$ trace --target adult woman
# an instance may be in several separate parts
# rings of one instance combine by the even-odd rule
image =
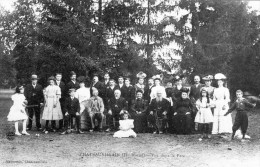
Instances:
[[[174,131],[178,134],[187,134],[191,133],[191,124],[192,122],[191,115],[194,110],[195,107],[193,105],[191,101],[188,97],[189,88],[182,88],[181,91],[181,98],[178,99],[175,106],[174,114],[173,119]]]
[[[231,114],[228,114],[225,118],[224,114],[228,111],[229,107],[230,97],[229,89],[225,87],[224,86],[224,81],[226,78],[226,76],[220,73],[219,73],[215,75],[215,79],[217,80],[218,87],[214,89],[213,98],[214,103],[215,105],[213,121],[213,125],[212,134],[231,133],[232,133],[232,121]]]
[[[59,99],[61,96],[61,90],[59,86],[55,85],[55,79],[53,76],[48,78],[49,86],[46,87],[44,91],[44,94],[45,104],[42,116],[42,119],[46,120],[46,124],[45,127],[44,132],[48,131],[48,126],[50,119],[52,123],[52,128],[51,130],[55,131],[55,120],[58,120],[63,119],[63,115],[62,113],[60,104]]]
[[[135,90],[138,91],[136,90],[141,90],[143,93],[145,91],[145,87],[146,87],[144,83],[144,80],[146,76],[146,74],[141,71],[142,72],[140,72],[137,74],[138,82],[135,86]]]

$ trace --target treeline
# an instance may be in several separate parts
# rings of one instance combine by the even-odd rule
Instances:
[[[111,72],[112,76],[127,75],[134,79],[137,72],[143,71],[150,76],[164,72],[171,72],[185,74],[189,79],[198,74],[203,75],[221,72],[228,76],[228,84],[232,91],[238,88],[260,94],[260,51],[260,16],[253,12],[249,12],[247,4],[241,1],[215,0],[184,0],[176,1],[166,0],[162,1],[156,0],[95,0],[91,1],[81,0],[18,0],[12,13],[1,11],[0,22],[1,39],[0,52],[1,63],[0,79],[2,85],[9,85],[13,82],[28,79],[32,72],[37,72],[43,80],[58,71],[63,73],[64,79],[68,80],[68,73],[72,70],[78,74],[90,76],[95,73]],[[155,51],[169,45],[178,45],[163,53],[157,55]],[[140,41],[136,42],[135,36],[140,37]],[[180,56],[180,60],[173,57]],[[156,67],[156,62],[161,68]]]

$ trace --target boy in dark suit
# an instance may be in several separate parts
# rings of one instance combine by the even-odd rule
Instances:
[[[242,142],[245,138],[245,136],[248,126],[248,117],[246,112],[248,108],[246,107],[251,107],[251,108],[255,107],[256,104],[249,103],[247,99],[243,98],[243,93],[241,90],[237,90],[236,92],[237,100],[233,103],[231,107],[228,111],[224,116],[228,115],[230,113],[234,110],[238,111],[237,112],[235,119],[235,121],[232,128],[233,132],[232,134],[232,138],[231,139],[233,140],[236,132],[241,126],[241,131],[243,136],[242,138]]]
[[[131,85],[130,84],[130,78],[125,78],[125,83],[122,88],[121,91],[122,95],[121,96],[126,100],[128,107],[127,111],[129,111],[132,104],[132,100],[136,99],[135,98],[135,88]]]
[[[62,135],[70,133],[69,129],[68,131],[69,123],[73,124],[72,123],[73,118],[76,118],[77,133],[81,134],[83,133],[80,129],[80,106],[79,101],[76,97],[75,99],[75,88],[74,90],[73,88],[69,90],[70,97],[66,98],[65,103],[64,109],[65,113],[65,119],[64,117],[65,123],[65,131],[61,133]]]
[[[43,94],[43,89],[41,85],[37,83],[38,79],[37,75],[36,74],[32,74],[31,77],[31,84],[28,84],[25,88],[24,94],[28,102],[28,106],[28,112],[29,118],[33,118],[34,113],[35,114],[36,124],[37,130],[41,130],[40,117],[40,107],[43,106],[44,97]],[[29,119],[29,123],[27,126],[27,130],[31,130],[32,126],[32,119]],[[29,106],[33,106],[31,107],[29,107]]]

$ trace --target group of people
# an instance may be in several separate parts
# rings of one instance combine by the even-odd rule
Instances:
[[[70,74],[71,81],[66,84],[62,81],[62,73],[56,73],[55,77],[49,77],[48,80],[49,85],[45,88],[38,84],[38,77],[35,73],[31,77],[31,83],[24,87],[21,85],[16,87],[16,93],[12,96],[13,104],[7,117],[9,121],[15,121],[15,135],[20,135],[18,128],[18,121],[23,120],[23,129],[22,134],[29,135],[27,131],[32,129],[33,116],[35,115],[37,130],[42,131],[45,133],[60,131],[62,135],[70,133],[75,125],[76,133],[84,133],[81,126],[86,126],[90,132],[97,131],[117,131],[113,137],[136,137],[136,133],[144,133],[149,132],[158,134],[163,133],[188,134],[200,132],[203,138],[210,138],[212,134],[232,133],[232,139],[237,131],[240,127],[244,139],[248,124],[248,120],[246,112],[248,107],[255,107],[244,98],[241,90],[236,91],[237,99],[230,109],[229,107],[230,97],[229,89],[224,86],[226,76],[220,73],[213,76],[209,75],[202,78],[205,84],[201,84],[199,75],[194,77],[194,84],[189,87],[183,87],[183,77],[176,76],[173,81],[168,81],[164,87],[161,79],[158,75],[148,79],[147,84],[145,84],[146,73],[140,72],[137,75],[138,82],[132,85],[130,78],[118,77],[118,83],[113,79],[111,79],[109,73],[104,74],[104,82],[99,81],[99,76],[94,74],[90,87],[86,87],[86,77],[82,76],[78,77],[73,70]],[[231,112],[236,109],[237,111],[235,122],[232,129],[232,123]],[[41,108],[43,106],[42,119],[47,121],[43,130],[40,122]],[[214,78],[217,82],[218,87],[212,87],[211,84]],[[27,119],[30,120],[26,128]],[[27,116],[25,108],[27,108],[28,114]],[[55,125],[58,119],[59,125]],[[106,129],[102,126],[106,123]]]

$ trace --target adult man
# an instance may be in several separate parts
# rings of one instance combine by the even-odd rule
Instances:
[[[194,75],[194,85],[191,86],[190,91],[190,95],[189,93],[190,99],[194,102],[196,102],[200,97],[200,91],[201,89],[204,85],[200,83],[200,78],[197,74],[195,77]]]
[[[142,90],[137,90],[136,93],[136,100],[135,98],[132,102],[130,113],[131,115],[134,119],[134,128],[135,132],[140,133],[144,133],[146,131],[147,125],[147,116],[146,112],[148,107],[148,105],[147,101],[143,99],[143,94]]]
[[[128,110],[129,110],[132,104],[132,100],[136,99],[135,98],[135,89],[134,87],[130,85],[130,78],[125,78],[125,83],[121,90],[122,94],[122,96],[126,101],[128,105]]]
[[[97,129],[98,131],[102,131],[102,127],[104,115],[103,113],[104,111],[104,104],[102,98],[101,99],[98,95],[98,89],[94,88],[93,89],[93,95],[90,99],[89,101],[88,108],[89,115],[91,119],[91,126],[90,132],[94,131],[93,130],[93,129]],[[96,128],[94,122],[96,118],[98,122],[98,126]]]
[[[104,86],[106,89],[109,85],[110,76],[109,73],[105,73],[104,78]]]
[[[105,98],[104,102],[106,110],[107,109],[109,101],[114,97],[114,91],[117,89],[119,89],[118,86],[115,85],[115,81],[114,79],[110,79],[109,83],[109,87],[106,88]]]
[[[63,119],[64,117],[64,113],[65,115],[64,108],[65,99],[66,95],[65,97],[66,93],[66,87],[65,83],[61,80],[62,78],[62,74],[60,73],[56,73],[55,80],[56,78],[55,83],[55,85],[59,86],[61,90],[61,98],[59,99],[61,107],[61,108],[63,115]],[[62,119],[60,120],[59,121],[59,130],[61,130],[62,129],[64,124],[64,120]]]
[[[203,86],[204,88],[204,85],[200,83],[200,78],[197,74],[195,77],[194,75],[194,85],[192,85],[190,89],[190,93],[189,96],[193,104],[194,103],[195,105],[196,101],[200,98],[200,91]],[[192,118],[192,128],[193,130],[195,126],[195,130],[198,130],[198,124],[196,123],[194,123],[195,115],[196,117],[196,112],[194,112],[194,114],[193,112],[191,116]]]
[[[144,95],[144,99],[148,101],[149,103],[151,100],[151,96],[150,98],[151,91],[154,86],[154,82],[153,78],[149,78],[148,81],[148,87],[145,88]]]
[[[29,118],[29,123],[27,127],[27,130],[31,130],[32,126],[32,119],[34,114],[35,114],[36,124],[37,130],[43,130],[41,129],[40,118],[40,107],[43,106],[44,97],[43,94],[43,89],[41,85],[37,83],[38,79],[38,77],[36,74],[32,74],[31,77],[31,84],[28,84],[25,88],[24,94],[28,102],[28,113],[30,120]]]
[[[90,88],[91,96],[93,96],[92,88],[95,87],[97,90],[98,88],[99,94],[99,96],[102,98],[104,98],[104,89],[103,82],[102,84],[99,80],[99,78],[97,74],[94,74],[92,84],[91,82]]]
[[[110,100],[108,106],[107,123],[109,127],[106,131],[108,132],[112,129],[117,130],[119,129],[119,124],[120,114],[124,112],[122,111],[127,109],[127,104],[124,98],[121,97],[121,91],[117,89],[114,93],[114,97]],[[115,121],[115,126],[113,126],[113,118]]]
[[[124,87],[124,78],[121,76],[119,76],[118,79],[118,86],[120,90],[121,92],[122,90],[123,85]]]
[[[170,109],[170,103],[167,99],[163,98],[163,93],[164,93],[162,89],[158,89],[156,98],[152,99],[151,103],[148,108],[148,124],[152,125],[155,130],[157,130],[153,132],[156,133],[162,133],[166,131],[167,121],[167,116]],[[160,128],[159,130],[159,121],[162,120],[161,130]]]
[[[76,80],[76,76],[77,77],[75,72],[73,71],[71,71],[70,74],[70,80],[71,78],[70,83],[69,81],[66,85],[66,93],[68,98],[69,96],[69,94],[68,93],[70,89],[75,89],[76,90],[80,88],[79,84]]]

